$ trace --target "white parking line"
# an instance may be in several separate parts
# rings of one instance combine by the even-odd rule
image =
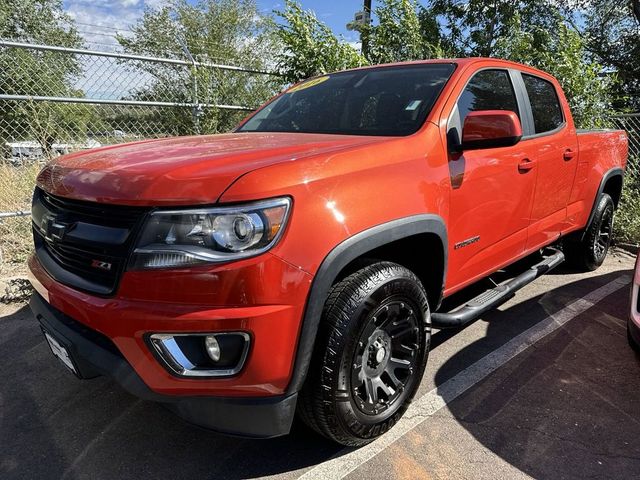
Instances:
[[[416,400],[393,428],[379,439],[366,446],[356,450],[345,448],[328,460],[305,472],[299,479],[342,479],[357,468],[380,453],[390,445],[427,419],[467,390],[529,347],[565,324],[611,294],[629,284],[631,279],[628,275],[623,275],[566,306],[558,312],[554,313],[484,357],[461,372]]]

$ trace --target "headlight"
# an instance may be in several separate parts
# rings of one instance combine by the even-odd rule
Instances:
[[[271,248],[278,240],[284,230],[292,201],[285,197],[242,205],[196,209],[173,210],[169,211],[158,210],[152,213],[144,226],[129,266],[130,269],[174,268],[192,266],[202,264],[235,260],[260,254]]]

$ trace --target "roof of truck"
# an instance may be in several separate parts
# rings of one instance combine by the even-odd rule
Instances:
[[[528,70],[534,73],[548,77],[552,77],[549,73],[527,65],[513,61],[489,57],[468,57],[464,58],[453,58],[437,59],[419,60],[400,62],[372,65],[363,66],[345,70],[346,71],[368,69],[373,69],[390,67],[407,65],[428,64],[435,64],[452,63],[461,67],[465,67],[476,63],[487,62],[493,63],[497,66],[501,66],[505,68],[516,68],[522,70]],[[330,72],[333,73],[340,73],[338,72]]]

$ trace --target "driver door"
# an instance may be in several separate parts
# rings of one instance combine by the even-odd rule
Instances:
[[[451,188],[448,232],[449,238],[449,262],[446,289],[447,295],[508,264],[523,255],[527,240],[527,232],[531,216],[537,171],[529,165],[526,150],[520,142],[512,146],[459,151],[464,120],[469,112],[483,110],[504,110],[513,111],[522,119],[522,103],[518,99],[509,70],[491,68],[478,71],[470,77],[453,101],[447,127],[447,135]]]

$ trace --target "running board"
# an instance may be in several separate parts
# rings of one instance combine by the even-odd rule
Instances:
[[[432,326],[439,329],[448,328],[459,328],[476,319],[487,311],[496,307],[513,297],[515,292],[542,275],[548,272],[563,262],[565,258],[562,252],[554,248],[549,248],[545,250],[551,254],[545,257],[542,261],[528,269],[516,277],[502,284],[487,290],[458,308],[446,313],[436,312],[431,315]]]

